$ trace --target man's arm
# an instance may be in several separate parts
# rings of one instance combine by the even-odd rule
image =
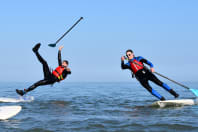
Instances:
[[[62,74],[64,79],[65,79],[67,75],[71,74],[71,72],[70,68],[66,68],[63,72]]]
[[[61,46],[59,47],[58,56],[58,65],[61,66],[62,64],[61,53],[61,49],[62,51],[63,46]]]
[[[138,60],[141,62],[146,64],[150,66],[151,70],[151,72],[154,72],[154,67],[153,69],[154,66],[151,62],[142,57],[138,57]]]
[[[68,74],[71,74],[71,72],[70,68],[68,68],[66,69]]]
[[[130,65],[127,64],[129,63],[125,64],[124,63],[124,57],[121,57],[121,68],[124,69],[130,69]]]

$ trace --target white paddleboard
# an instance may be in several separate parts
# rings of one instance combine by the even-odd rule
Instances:
[[[10,102],[11,103],[24,102],[30,102],[34,100],[34,97],[30,96],[25,96],[27,97],[13,98],[0,97],[0,102],[5,102],[6,103]]]
[[[5,120],[10,118],[14,116],[20,112],[22,108],[21,106],[0,106],[0,120]]]
[[[195,101],[192,99],[182,99],[180,100],[169,100],[161,101],[157,101],[151,104],[151,106],[156,107],[162,107],[160,108],[167,107],[172,107],[170,106],[175,107],[189,105],[195,105]]]

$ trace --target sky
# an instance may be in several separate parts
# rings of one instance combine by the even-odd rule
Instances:
[[[141,56],[152,62],[156,71],[178,81],[198,81],[198,71],[196,70],[198,66],[197,58],[198,40],[198,1],[194,0],[111,0],[100,0],[96,1],[90,0],[69,0],[59,0],[55,1],[45,0],[33,0],[35,1],[19,0],[16,1],[10,0],[0,2],[0,30],[0,46],[0,64],[1,72],[0,81],[32,82],[43,79],[42,67],[36,58],[32,51],[32,47],[37,43],[41,43],[40,53],[46,60],[51,68],[55,69],[58,63],[57,58],[58,46],[63,45],[62,55],[62,59],[66,59],[70,62],[69,66],[73,74],[67,77],[66,82],[113,82],[132,81],[130,72],[128,70],[122,71],[120,65],[120,58],[124,55],[127,49],[132,49],[136,56]],[[56,48],[47,47],[47,45],[54,42],[77,21],[81,17],[85,17],[73,30],[60,41]]]

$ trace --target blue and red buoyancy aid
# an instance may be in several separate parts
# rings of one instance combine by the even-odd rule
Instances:
[[[139,61],[134,58],[135,59],[131,60],[130,60],[129,64],[130,62],[130,66],[131,68],[133,73],[136,74],[136,72],[144,68],[143,63]]]
[[[61,80],[65,80],[64,79],[62,74],[65,69],[64,67],[60,66],[59,66],[51,73],[61,81]]]

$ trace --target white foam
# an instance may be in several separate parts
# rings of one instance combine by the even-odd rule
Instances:
[[[21,96],[18,98],[10,98],[4,97],[0,97],[0,102],[8,102],[12,103],[23,102],[31,102],[35,99],[34,98],[33,96]]]

